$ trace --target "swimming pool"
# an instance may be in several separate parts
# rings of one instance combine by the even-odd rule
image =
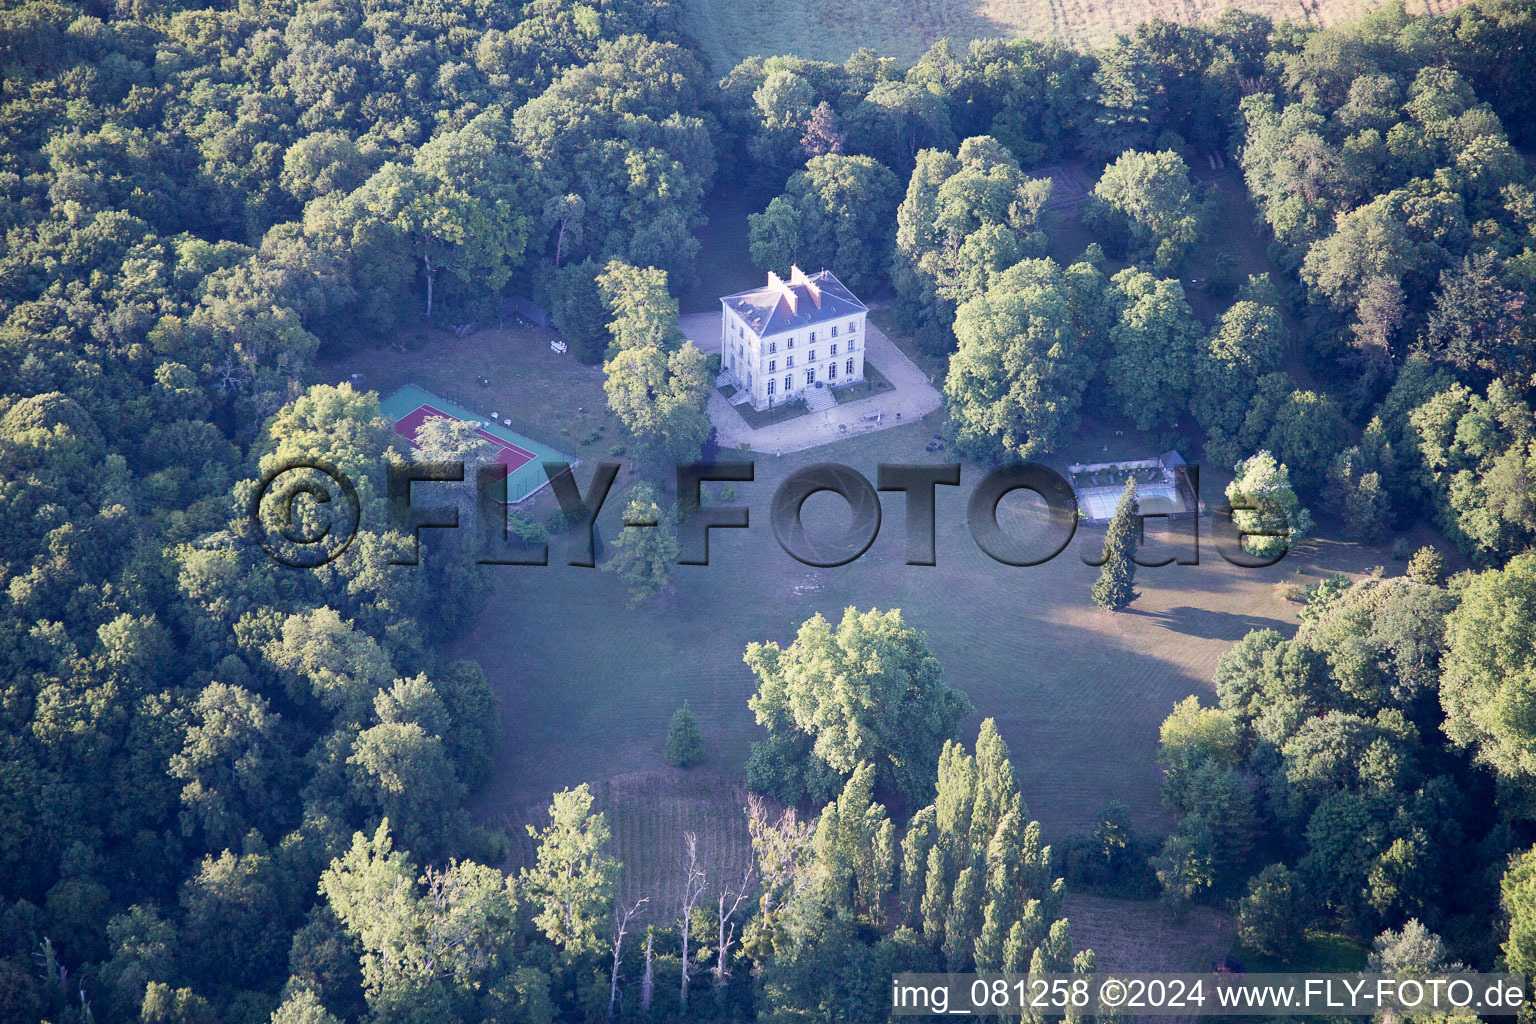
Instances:
[[[1143,514],[1170,514],[1186,511],[1183,501],[1178,494],[1176,485],[1158,482],[1138,484],[1138,495],[1140,510]],[[1079,505],[1084,515],[1091,520],[1107,520],[1111,518],[1123,492],[1121,487],[1078,488],[1076,494]]]

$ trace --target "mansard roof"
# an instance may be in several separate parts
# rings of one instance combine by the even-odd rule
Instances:
[[[824,269],[809,276],[797,267],[793,267],[788,282],[771,271],[764,287],[723,297],[721,301],[740,316],[759,337],[783,333],[867,312],[867,307],[830,271]]]

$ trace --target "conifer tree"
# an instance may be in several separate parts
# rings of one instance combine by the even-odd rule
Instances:
[[[1095,604],[1108,611],[1118,611],[1128,606],[1134,598],[1135,552],[1138,503],[1136,484],[1133,477],[1128,482],[1108,527],[1100,576],[1092,588],[1092,596]]]
[[[686,769],[702,761],[704,756],[704,747],[702,733],[696,717],[692,712],[687,701],[672,716],[666,739],[665,757],[669,764]]]
[[[675,533],[675,510],[662,508],[656,487],[640,481],[629,488],[628,502],[624,515],[626,524],[655,524],[651,526],[628,525],[612,543],[613,555],[602,567],[607,571],[614,571],[630,588],[630,606],[634,607],[665,588],[681,549]]]

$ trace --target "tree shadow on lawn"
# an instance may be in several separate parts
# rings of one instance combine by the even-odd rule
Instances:
[[[1178,633],[1209,639],[1237,641],[1252,630],[1272,629],[1288,635],[1294,627],[1294,623],[1252,614],[1240,614],[1181,605],[1165,611],[1143,611],[1133,608],[1124,609],[1126,613],[1151,619]]]

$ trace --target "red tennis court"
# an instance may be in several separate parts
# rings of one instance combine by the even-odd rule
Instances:
[[[498,464],[504,467],[507,473],[511,474],[534,459],[534,453],[492,434],[484,429],[477,429],[477,435],[499,449]],[[396,420],[395,430],[415,447],[417,431],[428,418],[439,417],[456,421],[457,418],[431,405],[423,404]]]

